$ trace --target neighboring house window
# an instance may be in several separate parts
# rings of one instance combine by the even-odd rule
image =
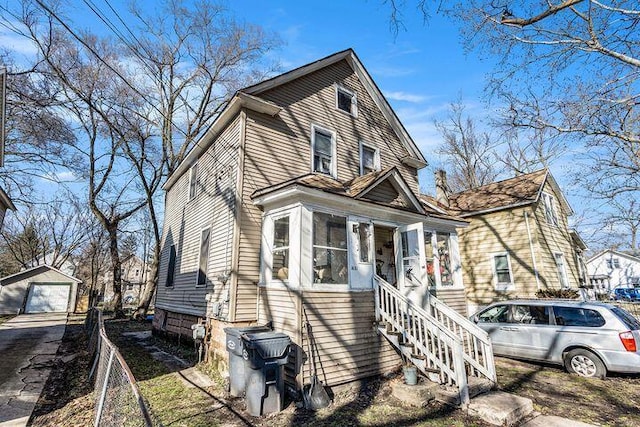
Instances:
[[[210,236],[210,228],[207,228],[202,231],[200,245],[200,249],[197,280],[196,286],[206,286],[207,280],[207,273],[208,259]]]
[[[191,200],[196,197],[197,189],[197,177],[198,167],[197,163],[190,168],[189,177],[189,200]]]
[[[565,259],[563,253],[554,253],[554,258],[556,263],[558,274],[559,281],[562,288],[568,288],[569,286],[567,273]]]
[[[440,276],[441,286],[453,286],[453,273],[452,269],[450,245],[449,238],[449,234],[437,233],[436,237],[437,252],[439,263]]]
[[[323,213],[315,212],[313,215],[313,257],[314,283],[348,284],[348,264],[347,241],[346,218],[339,216]]]
[[[340,110],[348,113],[353,116],[357,116],[357,99],[355,93],[352,92],[340,86],[336,86],[336,107]]]
[[[139,275],[139,269],[136,269],[135,272],[135,276],[138,277]]]
[[[608,259],[606,260],[607,268],[608,270],[612,270],[613,268],[613,264],[612,259]]]
[[[493,254],[492,259],[493,257],[494,279],[495,287],[500,290],[506,290],[513,286],[513,278],[511,270],[509,255],[506,251],[501,253]]]
[[[361,175],[380,170],[379,150],[372,146],[360,142],[360,171]]]
[[[430,231],[425,231],[424,234],[425,251],[426,265],[428,281],[429,286],[436,286],[436,275],[434,259],[434,248],[432,240],[434,234]]]
[[[289,216],[274,219],[274,222],[272,256],[272,279],[277,279],[285,281],[289,279],[289,222],[290,224]]]
[[[558,226],[558,220],[556,211],[555,206],[555,199],[551,194],[542,192],[542,198],[545,216],[546,222],[551,225]]]
[[[620,268],[620,263],[619,258],[613,258],[612,260],[613,268],[618,269]]]
[[[165,286],[169,287],[173,286],[174,282],[175,269],[176,257],[176,252],[175,245],[171,245],[170,248],[168,267],[167,272],[167,276]]]
[[[316,126],[312,126],[312,171],[331,175],[335,177],[335,136],[333,132]]]

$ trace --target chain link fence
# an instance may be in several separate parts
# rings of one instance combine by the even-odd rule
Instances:
[[[89,335],[89,351],[93,361],[89,376],[91,380],[95,375],[95,385],[94,389],[96,405],[94,426],[142,426],[149,427],[153,426],[149,412],[139,392],[135,379],[125,361],[115,345],[108,339],[104,327],[102,312],[96,309],[91,309],[87,315],[85,323],[86,330]]]

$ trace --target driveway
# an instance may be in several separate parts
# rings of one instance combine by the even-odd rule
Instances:
[[[19,426],[26,425],[48,377],[59,346],[65,331],[67,316],[66,312],[41,314],[20,315],[0,325],[0,427]]]

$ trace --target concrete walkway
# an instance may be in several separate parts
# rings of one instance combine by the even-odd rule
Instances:
[[[0,427],[26,426],[51,370],[58,349],[65,331],[67,317],[66,313],[20,315],[0,325]]]

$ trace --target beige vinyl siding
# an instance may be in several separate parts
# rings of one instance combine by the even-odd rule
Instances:
[[[273,320],[274,329],[284,332],[290,335],[296,346],[307,357],[299,357],[300,361],[307,360],[300,371],[296,383],[301,385],[310,383],[311,365],[309,349],[310,341],[306,322],[310,322],[313,340],[316,365],[320,379],[327,385],[332,386],[396,369],[400,365],[401,359],[387,341],[376,333],[374,326],[375,318],[373,291],[357,292],[335,292],[299,291],[268,287],[260,289],[258,324],[262,324]],[[287,380],[293,382],[295,362],[291,362],[287,370]]]
[[[167,192],[165,203],[165,215],[156,302],[156,306],[173,312],[195,315],[204,315],[206,310],[205,294],[214,293],[214,301],[221,301],[226,288],[216,279],[221,275],[231,270],[233,226],[234,227],[236,180],[238,164],[240,120],[235,118],[198,160],[198,181],[196,197],[189,201],[189,172],[184,173]],[[196,287],[201,235],[203,229],[210,226],[210,240],[207,273],[208,282],[206,287]],[[176,255],[174,287],[165,286],[171,245],[175,245]],[[228,316],[228,309],[225,305],[222,317]]]
[[[387,181],[381,183],[372,190],[366,194],[363,198],[374,201],[392,204],[392,205],[405,208],[412,206],[410,202],[405,197],[400,195],[388,179]]]
[[[554,253],[562,253],[564,257],[569,287],[576,288],[580,285],[575,252],[572,239],[569,231],[567,213],[563,210],[558,198],[549,184],[546,184],[544,191],[554,196],[555,200],[556,213],[558,220],[558,226],[548,224],[545,217],[544,208],[542,200],[534,207],[535,222],[539,256],[538,265],[541,277],[548,288],[561,288]]]
[[[487,304],[499,297],[533,297],[537,289],[534,270],[525,217],[525,211],[529,212],[529,224],[534,224],[528,207],[495,212],[471,218],[471,222],[467,228],[459,229],[459,243],[463,272],[463,282],[465,286],[467,297],[470,303],[480,305]],[[493,261],[492,254],[506,251],[509,255],[512,277],[515,287],[514,291],[496,291],[493,272]],[[535,239],[534,230],[532,230],[532,238]]]
[[[441,288],[437,289],[431,289],[431,293],[437,298],[448,306],[464,316],[468,316],[467,311],[467,304],[466,297],[464,289],[452,289]]]
[[[408,153],[345,60],[334,65],[305,76],[261,94],[259,96],[282,107],[280,114],[275,117],[247,111],[244,147],[242,203],[240,214],[240,233],[237,271],[239,271],[236,292],[236,309],[234,321],[252,321],[256,319],[257,284],[259,280],[261,224],[262,212],[251,203],[250,196],[255,190],[282,182],[311,172],[311,131],[313,123],[335,132],[337,148],[337,174],[339,180],[344,181],[358,177],[360,171],[359,144],[361,140],[380,147],[381,167],[397,166],[412,190],[418,192],[417,170],[401,164],[400,159]],[[358,116],[354,117],[336,109],[335,92],[335,82],[358,95]]]

